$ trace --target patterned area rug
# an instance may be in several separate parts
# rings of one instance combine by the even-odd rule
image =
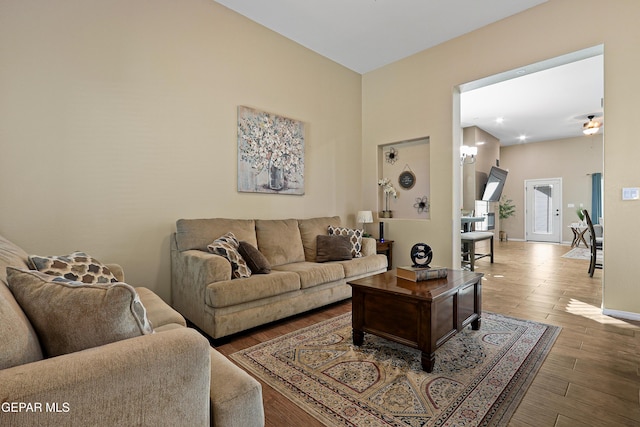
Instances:
[[[561,256],[564,258],[575,259],[590,261],[590,248],[583,248],[577,247],[572,249],[568,252]],[[603,252],[600,250],[598,250],[596,256],[597,261],[602,262],[603,258]]]
[[[474,332],[469,325],[436,351],[436,361],[432,374],[421,370],[420,351],[367,334],[361,348],[352,344],[351,313],[338,317],[232,354],[233,360],[284,395],[327,426],[421,426],[506,426],[561,330],[559,327],[484,312],[480,330]]]

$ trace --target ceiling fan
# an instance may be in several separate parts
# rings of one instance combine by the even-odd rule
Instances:
[[[587,122],[583,124],[583,133],[588,136],[596,134],[599,130],[602,125],[602,121],[597,121],[593,119],[597,116],[594,114],[592,114],[587,116],[588,120]]]

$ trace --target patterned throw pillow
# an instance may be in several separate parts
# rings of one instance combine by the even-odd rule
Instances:
[[[7,267],[8,286],[34,328],[45,352],[48,357],[75,352],[126,339],[153,333],[152,327],[146,315],[146,311],[133,287],[123,282],[90,284],[73,281],[32,270],[26,270]]]
[[[238,250],[239,246],[239,242],[233,233],[229,232],[214,241],[213,243],[207,246],[208,250],[212,253],[219,255],[227,259],[231,263],[232,269],[232,278],[245,278],[251,276],[251,272],[245,260],[243,259]]]
[[[351,245],[351,253],[353,258],[357,258],[362,257],[362,240],[363,230],[359,229],[351,229],[340,227],[336,227],[329,225],[328,230],[329,235],[339,235],[348,237]]]
[[[36,270],[50,275],[63,277],[69,280],[81,282],[86,284],[107,283],[114,283],[118,281],[111,271],[99,261],[83,252],[75,252],[68,255],[58,256],[44,256],[32,255],[28,258]]]

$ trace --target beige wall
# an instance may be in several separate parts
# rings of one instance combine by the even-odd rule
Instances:
[[[478,127],[472,126],[463,129],[463,145],[477,148],[478,152],[475,161],[472,163],[467,159],[463,165],[462,188],[462,209],[467,210],[474,210],[476,200],[481,200],[486,182],[492,167],[496,165],[500,158],[500,141],[492,135]],[[481,178],[477,174],[484,174]]]
[[[640,65],[640,51],[637,47],[640,33],[635,21],[640,14],[640,2],[633,0],[616,0],[607,4],[594,0],[554,0],[364,75],[363,84],[363,182],[373,182],[375,178],[375,148],[378,144],[429,135],[431,143],[431,221],[405,221],[391,223],[388,237],[399,242],[393,256],[408,258],[408,250],[416,240],[425,241],[433,247],[438,264],[455,265],[459,262],[458,221],[459,197],[454,197],[460,178],[458,152],[462,132],[454,127],[454,117],[459,114],[459,103],[453,95],[459,85],[492,75],[604,43],[606,132],[604,150],[606,241],[605,247],[607,268],[603,271],[604,283],[604,307],[608,310],[627,313],[640,313],[640,287],[628,267],[635,264],[635,244],[639,230],[627,227],[640,216],[640,202],[621,202],[621,187],[640,186],[640,181],[635,160],[640,156],[640,145],[636,143],[637,101],[640,97],[640,87],[636,83],[636,71]],[[376,196],[376,186],[364,187],[364,203],[374,203]]]
[[[621,202],[621,187],[640,186],[635,160],[640,155],[635,126],[640,88],[635,82],[640,60],[636,19],[640,12],[638,0],[616,0],[610,4],[592,0],[554,0],[378,70],[359,76],[208,0],[123,0],[72,2],[61,0],[4,0],[0,12],[0,232],[33,253],[58,254],[80,249],[104,260],[124,264],[130,283],[150,286],[166,299],[169,294],[168,238],[178,217],[305,217],[336,214],[351,222],[356,210],[377,205],[377,145],[430,136],[431,220],[387,220],[387,238],[396,240],[395,263],[409,263],[408,250],[417,241],[425,241],[435,249],[435,263],[454,266],[459,261],[458,220],[460,175],[457,146],[463,133],[453,125],[459,110],[454,95],[457,85],[602,43],[605,47],[606,141],[604,146],[605,174],[606,259],[604,305],[609,310],[640,313],[640,289],[627,266],[635,264],[635,230],[627,227],[640,216],[640,202]],[[236,107],[243,104],[307,122],[305,197],[241,194],[236,192]]]
[[[582,205],[591,212],[591,173],[602,173],[603,161],[603,138],[600,134],[589,137],[582,137],[528,144],[508,146],[501,149],[501,164],[509,173],[503,194],[511,198],[516,206],[516,215],[503,221],[503,229],[508,232],[509,237],[515,239],[525,239],[525,209],[524,182],[529,179],[562,178],[562,218],[563,242],[570,243],[573,235],[568,225],[579,220],[575,210]],[[569,208],[568,204],[573,204],[576,208]]]
[[[81,249],[104,261],[122,263],[129,283],[151,287],[167,300],[170,294],[169,237],[178,218],[214,217],[261,218],[305,217],[336,215],[353,224],[355,213],[361,209],[361,76],[294,43],[209,0],[111,0],[107,1],[29,0],[3,0],[0,11],[0,232],[34,254],[62,254]],[[236,189],[237,153],[236,133],[236,106],[245,105],[306,122],[305,196],[238,193]]]

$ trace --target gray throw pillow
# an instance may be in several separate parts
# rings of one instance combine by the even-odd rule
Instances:
[[[253,274],[267,274],[271,272],[271,267],[269,262],[263,254],[255,247],[249,243],[245,241],[239,241],[238,251],[247,264],[249,268]]]
[[[352,246],[348,237],[340,235],[317,235],[316,262],[338,261],[343,260],[348,260],[352,259]]]
[[[329,225],[328,228],[328,235],[337,235],[346,236],[349,240],[351,247],[351,253],[353,258],[363,257],[361,256],[363,231],[362,229],[352,229],[341,227],[336,227]]]

